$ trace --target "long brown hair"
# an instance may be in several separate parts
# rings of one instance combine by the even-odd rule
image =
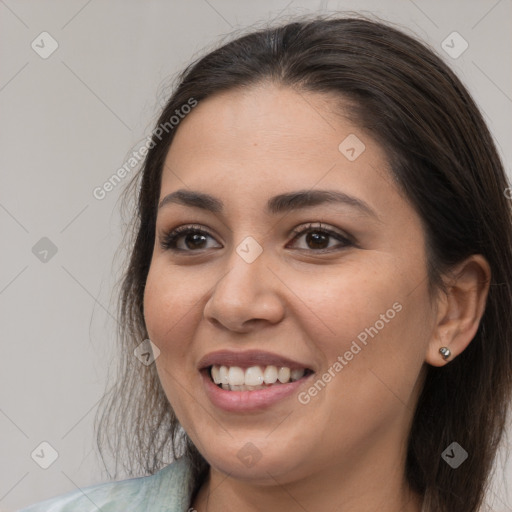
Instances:
[[[443,368],[429,366],[409,436],[406,478],[413,489],[425,496],[426,510],[440,512],[476,512],[482,504],[497,448],[505,430],[512,389],[512,213],[505,192],[509,184],[492,137],[472,97],[448,66],[427,46],[386,23],[357,16],[346,17],[319,16],[255,31],[224,44],[192,63],[179,75],[177,84],[156,125],[161,126],[193,98],[198,102],[215,94],[266,81],[303,91],[337,93],[341,101],[351,103],[354,122],[371,133],[386,150],[397,185],[420,215],[426,239],[430,296],[444,290],[442,277],[454,265],[473,254],[482,254],[491,266],[492,277],[485,310],[477,332],[467,349]],[[195,489],[209,466],[182,430],[164,393],[154,365],[145,367],[133,355],[134,348],[148,337],[143,316],[143,294],[154,245],[156,212],[164,161],[178,127],[153,134],[152,145],[140,171],[125,192],[136,197],[129,262],[122,280],[119,298],[119,335],[122,353],[119,381],[105,397],[98,419],[98,441],[101,453],[111,452],[131,475],[152,474],[177,456],[189,457],[195,469]],[[441,453],[455,440],[470,454],[463,466],[455,471],[441,459]]]

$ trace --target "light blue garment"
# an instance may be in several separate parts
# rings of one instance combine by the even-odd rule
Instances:
[[[193,483],[190,465],[187,459],[181,458],[162,469],[153,475],[119,481],[98,484],[41,502],[20,510],[19,512],[185,512],[189,511]]]

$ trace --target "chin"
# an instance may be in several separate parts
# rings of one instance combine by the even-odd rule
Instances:
[[[308,467],[307,461],[308,457],[299,457],[296,449],[276,451],[276,447],[281,443],[268,440],[259,443],[260,448],[256,447],[257,441],[253,442],[246,440],[236,444],[242,447],[233,450],[233,443],[228,447],[218,446],[218,450],[203,455],[212,468],[232,478],[258,485],[275,484],[277,479],[282,483],[302,477],[300,470]],[[265,443],[266,447],[260,445]],[[293,452],[294,457],[290,458]]]

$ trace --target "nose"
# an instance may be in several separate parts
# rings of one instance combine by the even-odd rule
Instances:
[[[234,251],[229,263],[229,269],[219,279],[214,287],[211,295],[204,308],[204,318],[215,326],[242,333],[249,332],[260,325],[269,324],[276,324],[282,320],[285,312],[284,301],[281,293],[283,284],[268,267],[264,253],[251,263],[245,261]]]

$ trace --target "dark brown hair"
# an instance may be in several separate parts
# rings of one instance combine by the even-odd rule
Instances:
[[[376,139],[386,151],[397,186],[421,217],[427,246],[429,289],[432,295],[445,291],[442,278],[452,266],[473,254],[482,254],[490,264],[492,274],[486,308],[475,337],[465,351],[444,367],[428,367],[425,383],[417,405],[408,442],[406,477],[413,489],[425,496],[426,509],[438,512],[476,512],[481,506],[499,443],[505,430],[512,389],[512,212],[504,191],[509,185],[491,134],[471,96],[449,67],[424,44],[390,25],[358,16],[348,17],[319,16],[254,31],[227,43],[195,61],[184,70],[156,125],[161,125],[192,98],[199,101],[218,93],[269,81],[302,92],[336,93],[342,105],[350,104],[353,120]],[[147,337],[143,313],[143,294],[154,245],[156,214],[163,164],[177,128],[159,137],[152,135],[153,145],[127,194],[138,188],[129,262],[121,284],[119,299],[119,330],[123,353],[118,383],[105,398],[97,439],[103,454],[109,448],[116,456],[116,465],[125,455],[124,468],[131,474],[153,474],[173,457],[188,456],[195,466],[196,488],[209,466],[183,432],[162,389],[154,364],[146,368],[133,355],[134,348]],[[462,466],[456,471],[443,461],[440,454],[455,440],[470,454]]]

